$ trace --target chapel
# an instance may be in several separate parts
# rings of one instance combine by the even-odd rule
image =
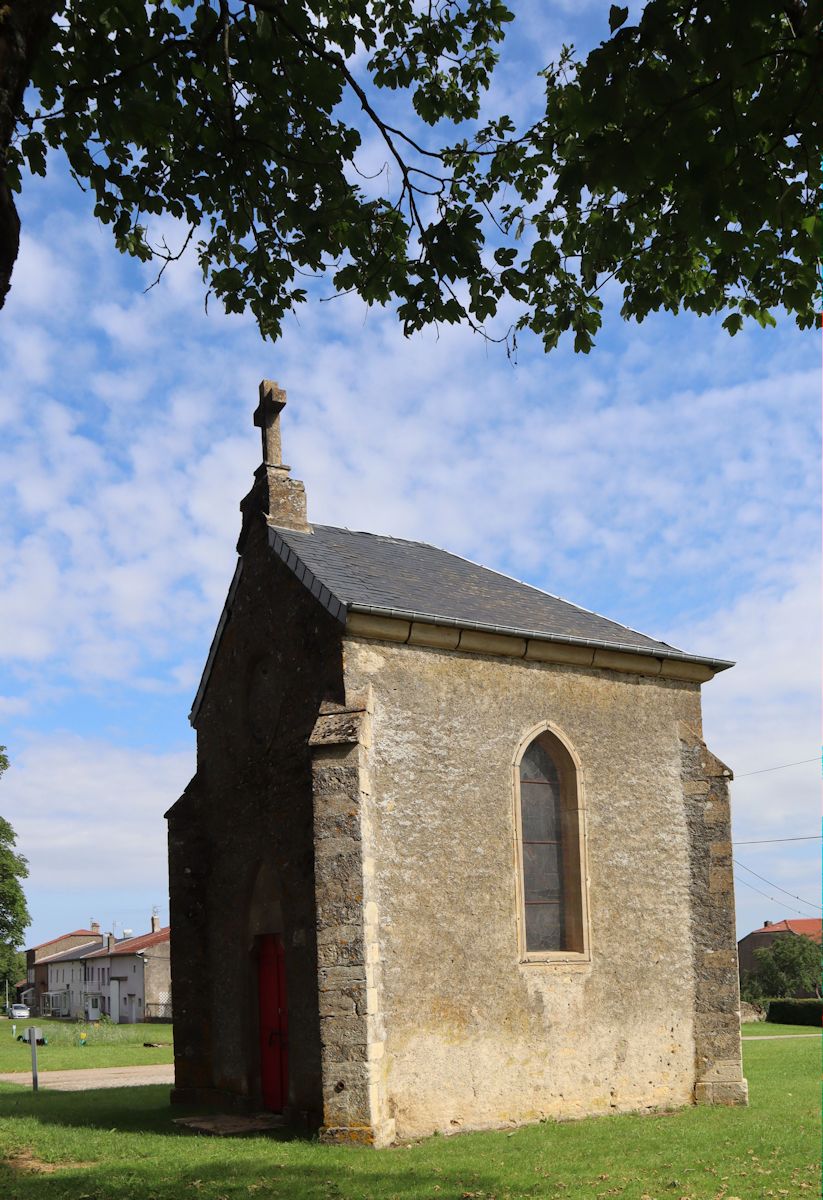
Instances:
[[[286,394],[263,380],[254,420],[261,430],[263,458],[244,501],[236,569],[191,712],[197,739],[197,773],[168,814],[175,1043],[175,1101],[273,1112],[327,1140],[385,1146],[399,1139],[557,1118],[704,1104],[744,1104],[727,768],[701,740],[701,686],[732,663],[691,654],[431,545],[308,522],[304,487],[282,462],[280,421]]]

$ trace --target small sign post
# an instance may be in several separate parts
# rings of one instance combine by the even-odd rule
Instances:
[[[42,1037],[42,1030],[37,1027],[27,1027],[26,1036],[31,1046],[32,1068],[32,1083],[33,1091],[37,1093],[39,1084],[38,1077],[37,1050],[37,1040]]]

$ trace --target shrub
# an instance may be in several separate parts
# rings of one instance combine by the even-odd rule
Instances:
[[[798,1025],[820,1026],[823,1021],[823,1000],[817,999],[775,999],[770,1001],[766,1018],[767,1022]]]
[[[755,1004],[760,1005],[764,1002],[765,996],[764,990],[758,975],[746,972],[742,977],[740,990],[741,1000],[750,1004]]]

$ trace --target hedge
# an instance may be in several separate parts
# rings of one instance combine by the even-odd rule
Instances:
[[[774,999],[769,1002],[766,1022],[796,1025],[820,1026],[823,1021],[823,1000],[817,999]]]

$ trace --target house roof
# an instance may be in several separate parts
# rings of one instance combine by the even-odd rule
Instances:
[[[704,663],[719,671],[732,666],[731,662],[695,656],[515,579],[428,544],[316,524],[310,533],[270,527],[269,540],[274,551],[309,589],[341,621],[349,610],[441,624]]]
[[[101,939],[99,935],[95,935],[94,940],[87,943],[80,944],[70,949],[46,956],[40,959],[37,965],[47,964],[50,965],[61,962],[83,959],[87,957],[101,946]]]
[[[37,950],[65,939],[69,937],[86,936],[90,938],[96,936],[93,930],[87,929],[79,929],[68,933],[64,933],[28,949]]]
[[[160,928],[157,932],[152,932],[116,942],[110,950],[106,945],[87,957],[112,957],[133,954],[153,946],[161,944],[170,940],[170,926]]]
[[[765,925],[757,930],[752,931],[753,934],[766,934],[787,932],[808,937],[820,944],[823,937],[823,918],[801,918],[799,919],[787,919]]]

